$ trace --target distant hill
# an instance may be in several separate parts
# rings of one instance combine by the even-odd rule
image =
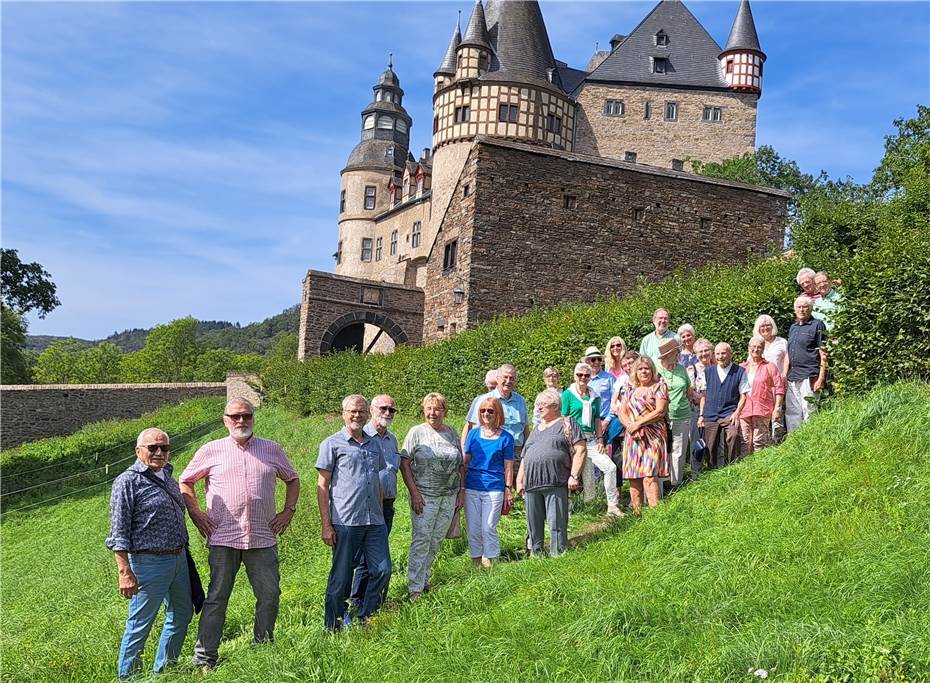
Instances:
[[[237,353],[254,353],[263,354],[272,348],[279,337],[285,334],[294,334],[298,333],[299,315],[299,305],[295,305],[270,318],[243,326],[239,324],[226,321],[198,321],[197,328],[199,340],[208,348],[225,348]],[[83,347],[92,347],[104,341],[113,343],[124,352],[132,352],[140,350],[144,345],[146,337],[151,329],[134,328],[115,333],[101,340],[72,339]],[[67,337],[44,335],[26,335],[26,350],[41,352],[54,342],[69,339]]]

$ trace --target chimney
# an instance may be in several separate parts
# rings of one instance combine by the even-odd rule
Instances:
[[[615,50],[622,42],[626,36],[619,34],[615,34],[610,41],[611,51]]]
[[[430,159],[431,152],[431,148],[427,147],[425,147],[422,151],[421,157],[421,161],[429,161]]]

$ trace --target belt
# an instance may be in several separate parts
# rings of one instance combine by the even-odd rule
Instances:
[[[128,551],[129,553],[134,554],[166,555],[179,555],[183,551],[185,546],[181,546],[173,549],[155,549],[133,550]]]

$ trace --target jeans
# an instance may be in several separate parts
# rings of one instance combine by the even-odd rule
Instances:
[[[362,622],[376,612],[381,607],[383,590],[388,583],[391,572],[391,564],[386,525],[380,524],[356,526],[333,525],[336,537],[332,553],[332,564],[328,579],[325,596],[324,625],[331,632],[343,627],[343,617],[351,591],[356,554],[360,551],[364,555],[368,580],[358,617]]]
[[[465,513],[470,553],[471,558],[480,558],[493,559],[500,556],[500,543],[497,527],[500,520],[504,496],[504,491],[482,491],[466,489],[465,498]]]
[[[543,553],[545,523],[548,522],[550,534],[550,555],[554,557],[561,555],[567,550],[568,542],[568,489],[564,486],[540,488],[525,492],[525,502],[531,555],[539,555]]]
[[[218,658],[218,650],[223,630],[228,603],[240,565],[244,564],[256,601],[255,617],[253,631],[253,642],[258,643],[272,640],[274,627],[279,607],[280,583],[277,546],[252,549],[239,549],[223,546],[211,546],[209,550],[210,582],[199,623],[198,636],[194,651],[194,664],[215,666]]]
[[[369,580],[366,561],[363,550],[359,547],[354,559],[354,576],[350,599],[356,609],[360,609],[363,603]],[[395,499],[383,499],[383,507],[382,507],[386,530],[386,535],[390,536],[395,510]],[[382,605],[386,599],[390,581],[386,581],[383,588],[381,599]]]
[[[123,680],[142,668],[141,654],[162,602],[166,605],[166,616],[154,662],[154,672],[162,672],[167,664],[174,663],[179,657],[193,613],[186,555],[183,551],[177,555],[129,554],[129,562],[138,582],[139,592],[130,599],[128,616],[118,656],[118,676]]]
[[[433,496],[423,495],[424,505],[422,514],[416,514],[411,511],[411,543],[408,555],[408,593],[421,593],[425,586],[436,554],[448,531],[455,510],[456,494],[445,496]]]
[[[606,453],[602,453],[597,449],[598,441],[592,436],[586,442],[587,454],[582,472],[582,481],[585,503],[595,498],[594,485],[593,466],[603,473],[604,483],[608,506],[619,506],[619,495],[617,487],[617,478],[618,468]]]

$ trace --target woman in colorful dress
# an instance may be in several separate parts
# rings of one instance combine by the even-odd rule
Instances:
[[[668,405],[668,388],[659,376],[651,359],[644,356],[635,361],[631,370],[630,382],[632,389],[622,401],[620,415],[625,428],[622,477],[631,481],[631,507],[637,515],[641,510],[644,494],[650,508],[659,504],[659,478],[668,476],[667,433],[664,420]]]
[[[609,339],[607,343],[608,358],[606,370],[613,376],[615,380],[620,378],[624,373],[622,366],[622,361],[626,351],[625,341],[620,336],[614,336]]]

